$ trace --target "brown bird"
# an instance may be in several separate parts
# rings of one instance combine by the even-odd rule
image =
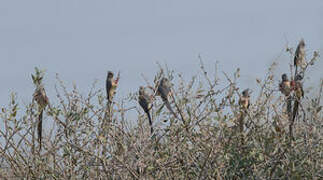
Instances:
[[[246,110],[250,107],[250,96],[249,89],[245,89],[242,93],[242,95],[239,100],[239,104],[241,109],[240,116],[238,120],[238,124],[239,130],[241,134],[240,135],[241,145],[245,144],[244,143],[244,137],[243,133],[244,125],[244,119],[246,114]]]
[[[120,73],[118,73],[118,77],[115,79],[114,80],[114,76],[113,72],[109,71],[108,71],[107,75],[106,84],[106,88],[107,98],[109,102],[110,103],[111,103],[114,96],[116,92],[116,90],[120,76]]]
[[[139,94],[138,101],[140,105],[143,109],[144,111],[147,115],[149,122],[151,130],[151,134],[153,134],[153,126],[151,117],[150,113],[151,105],[151,99],[149,95],[147,93],[146,95],[145,88],[142,86],[140,86],[139,90]]]
[[[283,94],[287,97],[287,111],[290,118],[291,113],[292,103],[292,99],[290,95],[293,89],[294,83],[294,81],[291,81],[289,80],[287,75],[285,74],[282,75],[282,80],[280,84],[279,85],[279,89],[282,93]]]
[[[289,80],[287,75],[285,74],[282,75],[282,80],[280,84],[279,85],[279,89],[283,95],[284,94],[285,96],[289,96],[292,90],[291,83]]]
[[[304,97],[304,93],[303,86],[301,80],[304,78],[300,75],[297,75],[295,78],[295,85],[294,89],[295,93],[295,98],[296,98],[294,103],[293,116],[293,123],[298,113],[298,111],[301,99],[302,98]]]
[[[174,111],[173,111],[169,102],[168,98],[171,94],[171,87],[170,83],[168,79],[164,77],[164,78],[161,79],[157,90],[159,97],[160,95],[162,99],[168,109],[175,117],[176,119],[177,117],[177,116]]]
[[[295,70],[295,76],[298,72],[298,67],[304,68],[303,67],[305,63],[305,43],[303,39],[301,39],[299,43],[295,52],[294,61],[294,65],[296,69]]]
[[[41,84],[36,84],[36,89],[33,95],[33,99],[37,102],[38,106],[39,115],[38,122],[38,129],[37,127],[38,135],[38,140],[40,145],[39,149],[41,149],[42,145],[42,126],[43,112],[46,107],[49,103],[49,101],[44,88]]]
[[[250,96],[249,89],[245,89],[242,93],[242,95],[239,100],[239,105],[242,107],[240,108],[247,109],[248,109],[250,105]]]

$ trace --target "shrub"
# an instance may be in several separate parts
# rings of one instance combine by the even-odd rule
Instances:
[[[2,108],[1,116],[0,143],[0,178],[6,179],[14,177],[31,179],[35,178],[48,179],[85,179],[92,178],[115,179],[272,179],[323,179],[322,162],[322,107],[320,103],[322,92],[323,80],[321,79],[318,88],[313,89],[312,96],[307,96],[302,100],[296,122],[292,125],[293,137],[289,131],[291,121],[286,109],[286,98],[277,90],[278,84],[274,79],[281,76],[273,73],[276,63],[270,67],[263,80],[256,80],[260,89],[257,95],[254,91],[251,106],[246,110],[242,110],[238,103],[238,99],[241,95],[241,90],[237,85],[240,75],[240,69],[236,70],[231,76],[224,72],[225,80],[220,82],[219,76],[210,76],[201,61],[201,75],[192,77],[190,81],[185,81],[182,75],[161,67],[152,84],[147,81],[147,86],[155,90],[157,84],[161,77],[166,77],[174,83],[170,100],[173,110],[179,115],[177,119],[164,107],[164,103],[157,95],[154,99],[153,106],[151,113],[155,130],[151,136],[147,118],[137,102],[137,93],[133,93],[112,103],[110,111],[102,89],[93,84],[92,88],[86,96],[81,95],[75,85],[71,90],[66,88],[62,80],[57,76],[56,99],[50,99],[50,104],[45,111],[44,116],[43,143],[41,151],[37,139],[37,125],[39,113],[37,105],[34,101],[22,108],[17,102],[16,97],[13,93],[8,107]],[[239,129],[239,120],[243,120],[243,130]],[[317,53],[308,64],[319,58]],[[39,70],[34,76],[42,76]]]

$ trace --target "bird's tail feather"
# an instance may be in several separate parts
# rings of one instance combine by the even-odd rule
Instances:
[[[299,100],[295,100],[294,104],[293,113],[289,127],[290,135],[291,138],[294,139],[293,136],[293,127],[296,117],[298,113],[299,104]]]
[[[298,115],[299,101],[300,100],[296,100],[294,104],[293,115],[293,119],[292,117],[293,122],[294,122],[297,115]]]
[[[153,126],[151,116],[149,112],[146,112],[146,114],[147,114],[150,126],[151,134],[153,134],[154,130],[153,131]]]
[[[41,150],[42,146],[42,124],[43,114],[43,110],[41,110],[39,115],[38,124],[38,136],[39,146],[39,150]]]
[[[290,119],[292,112],[292,99],[293,98],[289,97],[287,99],[287,110],[288,116]]]
[[[240,137],[241,145],[244,145],[244,133],[243,135],[244,128],[244,124],[245,112],[241,111],[241,113],[239,119],[238,125],[239,127]]]
[[[176,119],[177,117],[177,115],[176,114],[173,110],[168,100],[164,100],[164,102],[167,108],[175,117]]]

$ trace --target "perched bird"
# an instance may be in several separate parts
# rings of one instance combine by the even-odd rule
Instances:
[[[153,134],[153,128],[152,121],[150,113],[151,105],[151,99],[149,95],[147,93],[146,95],[145,88],[142,86],[140,86],[139,90],[139,94],[138,101],[140,105],[143,109],[146,114],[147,114],[151,130],[151,134]]]
[[[303,86],[301,80],[304,78],[300,75],[297,75],[295,78],[295,84],[294,88],[295,94],[295,99],[293,113],[293,121],[294,121],[298,113],[298,111],[300,103],[302,97],[304,97],[304,93]]]
[[[43,112],[46,107],[49,103],[48,96],[47,98],[46,93],[44,87],[40,84],[35,85],[37,86],[35,91],[33,95],[33,99],[37,102],[38,106],[39,113],[38,124],[38,129],[37,127],[38,135],[38,139],[40,146],[40,150],[42,146],[42,126]]]
[[[114,96],[116,92],[116,90],[120,76],[120,73],[118,73],[118,77],[115,79],[114,80],[114,76],[113,72],[109,71],[108,71],[107,75],[106,84],[106,88],[107,98],[109,102],[110,103],[111,103]]]
[[[282,80],[280,84],[279,85],[279,89],[282,93],[283,94],[288,97],[290,94],[292,90],[291,83],[291,81],[289,81],[288,76],[285,74],[282,75]]]
[[[250,105],[250,96],[249,89],[245,89],[242,93],[242,95],[239,100],[239,105],[244,109],[248,109]]]
[[[299,43],[295,52],[294,61],[294,65],[296,69],[295,72],[295,76],[298,72],[298,67],[303,67],[305,63],[305,43],[303,39],[301,39]]]
[[[239,130],[241,134],[240,135],[241,145],[245,144],[244,143],[244,137],[243,133],[244,125],[244,119],[246,114],[246,110],[249,108],[250,104],[250,96],[249,89],[245,89],[242,93],[242,95],[239,100],[239,104],[241,108],[240,117],[239,115],[238,124]]]
[[[176,119],[177,117],[177,116],[174,111],[173,111],[169,102],[168,98],[171,94],[171,87],[170,83],[168,79],[164,77],[164,78],[161,79],[159,83],[157,91],[159,96],[161,96],[162,99],[168,109],[175,117]]]
[[[283,94],[287,97],[286,102],[287,100],[287,111],[290,118],[291,113],[292,103],[292,99],[290,95],[293,90],[294,85],[294,81],[291,81],[289,80],[287,75],[285,74],[282,75],[282,80],[280,84],[279,85],[279,89],[282,93]]]

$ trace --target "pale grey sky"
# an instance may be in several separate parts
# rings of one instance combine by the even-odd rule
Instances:
[[[102,79],[103,88],[107,70],[122,71],[122,79],[120,83],[121,95],[134,90],[144,83],[139,73],[143,72],[148,76],[153,76],[158,69],[155,62],[165,62],[172,68],[189,76],[195,74],[198,70],[198,54],[202,55],[206,65],[213,65],[214,61],[219,61],[221,70],[228,72],[241,66],[243,86],[254,85],[255,77],[263,77],[263,73],[272,61],[280,55],[288,39],[289,45],[296,46],[300,38],[304,38],[307,44],[308,53],[319,49],[323,55],[323,1],[277,0],[265,1],[255,0],[231,1],[207,0],[203,1],[191,0],[130,0],[126,1],[116,0],[1,0],[0,4],[0,97],[1,105],[7,105],[11,91],[17,92],[21,102],[28,102],[34,89],[30,75],[34,71],[34,67],[38,66],[47,70],[45,85],[50,97],[54,95],[55,73],[59,73],[61,78],[69,84],[75,83],[86,92],[94,79]],[[322,60],[311,71],[311,75],[318,79],[322,77]],[[288,57],[285,52],[278,60],[282,63],[278,71],[288,70]]]

